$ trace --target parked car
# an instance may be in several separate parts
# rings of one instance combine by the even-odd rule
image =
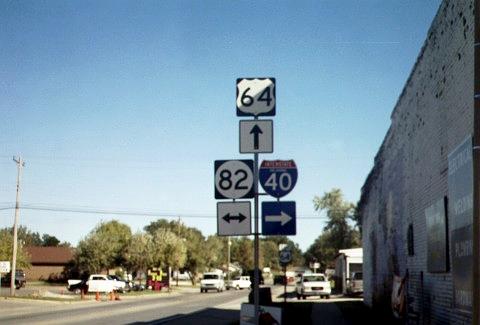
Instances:
[[[363,272],[352,272],[351,276],[348,280],[347,278],[346,290],[348,295],[362,294],[363,292]]]
[[[250,288],[251,284],[251,281],[249,276],[238,276],[234,278],[235,279],[229,281],[226,285],[227,290],[230,290],[228,289],[232,288],[236,290]]]
[[[26,286],[26,277],[24,271],[21,269],[15,271],[15,285],[16,289],[19,289]],[[10,286],[11,272],[2,276],[1,281],[2,288],[3,287],[8,287]]]
[[[109,293],[114,291],[118,291],[123,292],[126,285],[124,281],[114,279],[113,277],[108,275],[102,274],[93,274],[88,277],[88,279],[81,279],[79,280],[75,279],[71,279],[67,281],[68,285],[67,289],[71,291],[79,293],[83,290],[87,289],[87,292],[102,292]]]
[[[322,299],[324,297],[328,299],[330,298],[331,290],[330,283],[327,279],[324,274],[320,273],[312,273],[308,274],[305,274],[297,281],[296,286],[296,291],[297,299],[306,299],[307,296],[318,296]]]
[[[222,292],[225,288],[224,278],[222,273],[212,272],[207,272],[209,273],[204,273],[203,278],[200,283],[201,285],[200,292],[206,292],[209,290],[215,290],[218,292]]]
[[[66,281],[68,282],[67,290],[68,290],[76,294],[80,294],[83,290],[84,294],[88,292],[88,287],[87,283],[88,279],[83,279],[81,280],[70,280]]]
[[[109,278],[112,280],[116,281],[115,284],[115,290],[121,292],[121,293],[130,291],[131,289],[131,282],[127,281],[123,279],[118,276],[114,275],[109,275]]]

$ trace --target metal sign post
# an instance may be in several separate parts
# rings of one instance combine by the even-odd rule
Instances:
[[[255,314],[254,312],[255,320],[255,324],[259,324],[259,317],[260,313],[259,308],[259,217],[258,219],[259,211],[258,206],[259,202],[258,183],[258,153],[254,153],[254,190],[255,194],[254,199],[254,220],[255,218],[254,227],[254,296]],[[254,118],[257,119],[257,117]]]

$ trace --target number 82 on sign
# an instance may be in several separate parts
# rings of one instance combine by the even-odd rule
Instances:
[[[215,199],[229,199],[252,198],[254,197],[254,189],[253,182],[254,178],[253,173],[253,160],[216,160],[214,164],[215,194]]]

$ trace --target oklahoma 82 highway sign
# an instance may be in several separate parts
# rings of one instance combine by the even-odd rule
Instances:
[[[276,100],[275,99],[275,78],[239,78],[237,81],[237,97],[236,101],[237,111],[237,116],[274,116],[276,112],[275,111]]]
[[[215,175],[215,199],[229,199],[250,198],[254,198],[253,181],[254,180],[253,173],[253,160],[217,160],[214,165]]]

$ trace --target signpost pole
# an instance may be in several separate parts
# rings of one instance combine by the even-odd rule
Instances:
[[[259,212],[258,206],[259,202],[258,179],[258,153],[254,153],[254,216],[254,294],[255,324],[258,325],[259,323],[259,260],[259,222],[258,218]],[[259,119],[255,115],[255,120]]]
[[[287,296],[287,277],[286,272],[287,268],[285,263],[283,266],[284,276],[284,304],[286,304]]]

